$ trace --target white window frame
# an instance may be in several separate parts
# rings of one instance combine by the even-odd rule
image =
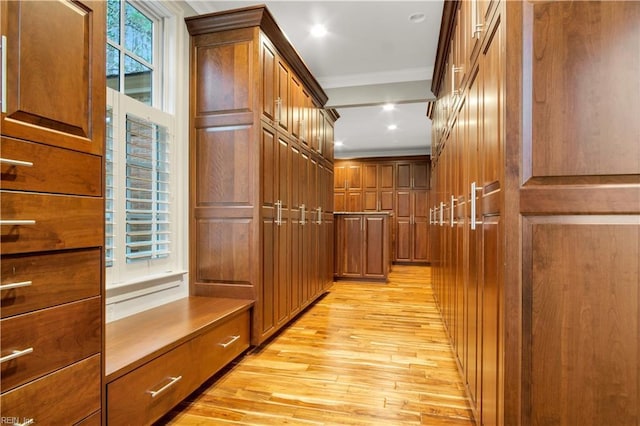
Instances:
[[[154,23],[154,68],[152,106],[148,106],[112,89],[107,89],[107,103],[113,109],[114,141],[114,260],[112,266],[106,268],[106,289],[110,290],[186,273],[186,266],[188,262],[187,217],[188,198],[184,189],[188,186],[188,176],[184,172],[188,164],[188,130],[188,97],[183,94],[188,92],[188,72],[184,70],[184,64],[188,62],[188,38],[185,39],[184,26],[178,24],[183,21],[183,10],[168,1],[148,2],[128,1],[152,19],[157,19]],[[170,187],[171,247],[169,256],[157,259],[150,259],[126,263],[126,200],[125,196],[126,178],[126,113],[166,126],[170,139]]]

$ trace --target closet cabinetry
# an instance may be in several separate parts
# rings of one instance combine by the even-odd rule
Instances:
[[[637,372],[640,368],[637,332],[640,327],[640,308],[638,286],[640,247],[640,123],[635,119],[640,113],[640,98],[627,94],[640,92],[640,50],[640,4],[624,2],[548,2],[445,2],[441,34],[432,89],[438,100],[428,110],[433,123],[430,213],[434,291],[479,425],[505,425],[636,424],[640,416]]]
[[[391,240],[392,250],[391,257],[394,262],[413,263],[425,263],[430,261],[429,252],[429,187],[430,165],[428,157],[399,157],[395,158],[365,158],[354,160],[339,160],[335,162],[334,187],[335,212],[388,212],[393,214],[391,218]]]
[[[185,19],[191,36],[191,84],[190,189],[191,295],[253,299],[251,344],[260,344],[324,292],[333,279],[333,202],[330,184],[333,180],[333,124],[338,117],[335,111],[322,109],[327,97],[263,5],[193,17]]]
[[[7,59],[2,76],[3,82],[0,151],[1,218],[1,280],[0,361],[2,388],[0,399],[3,419],[16,419],[21,422],[73,424],[86,420],[101,423],[104,302],[103,298],[104,220],[103,164],[105,105],[105,7],[103,2],[15,2],[1,2],[2,57]]]
[[[389,236],[389,213],[337,213],[336,218],[336,278],[355,279],[373,279],[387,281],[390,263]]]

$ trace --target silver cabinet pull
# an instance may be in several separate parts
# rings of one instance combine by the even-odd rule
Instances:
[[[439,217],[439,225],[442,226],[444,225],[443,211],[444,209],[444,202],[440,202]]]
[[[35,225],[37,221],[33,220],[0,220],[0,226],[5,225],[12,225],[16,226],[23,225]]]
[[[236,335],[234,336],[230,336],[229,340],[223,343],[219,343],[219,346],[223,347],[221,348],[226,348],[231,345],[238,340],[241,336],[240,335]]]
[[[32,418],[30,419],[26,419],[24,422],[20,423],[14,423],[14,426],[28,426],[34,424],[34,419]]]
[[[479,37],[482,33],[484,29],[484,25],[482,24],[475,24],[473,30],[473,38],[479,38]]]
[[[0,164],[4,164],[16,166],[28,167],[32,167],[34,163],[26,161],[16,160],[5,158],[0,158]]]
[[[275,102],[276,106],[276,123],[280,123],[281,119],[282,103],[282,101],[280,97],[278,97]]]
[[[475,231],[476,227],[476,183],[475,181],[471,183],[471,197],[470,202],[471,206],[470,207],[471,211],[470,224],[470,229]]]
[[[6,114],[7,110],[7,56],[7,38],[3,35],[1,38],[1,48],[2,52],[1,65],[2,78],[1,85],[1,89],[2,93],[1,98],[1,112]]]
[[[317,213],[317,220],[316,224],[321,225],[322,223],[322,207],[319,207],[316,209]]]
[[[170,382],[163,386],[159,389],[156,391],[147,391],[147,393],[151,394],[151,397],[154,398],[172,386],[180,380],[182,379],[182,376],[179,376],[175,377],[169,377],[170,381]]]
[[[32,347],[22,350],[14,350],[11,354],[4,356],[0,358],[0,364],[9,361],[23,356],[29,354],[33,352],[33,347]]]
[[[450,226],[453,227],[454,225],[454,212],[455,202],[455,198],[452,194],[451,196],[450,215]]]
[[[302,226],[306,225],[306,208],[305,204],[301,204],[300,208],[301,210],[301,219],[300,223]]]
[[[22,282],[18,282],[0,285],[0,291],[8,290],[18,288],[31,286],[32,285],[32,281],[24,281]]]

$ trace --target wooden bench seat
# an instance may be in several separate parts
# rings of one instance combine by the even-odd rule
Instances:
[[[105,369],[107,388],[107,416],[109,424],[150,424],[162,416],[214,374],[247,349],[250,341],[250,310],[254,301],[247,300],[201,297],[189,297],[106,324],[106,351]]]

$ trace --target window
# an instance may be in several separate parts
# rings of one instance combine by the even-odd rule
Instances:
[[[155,64],[159,63],[156,52],[158,45],[157,36],[161,31],[161,20],[154,17],[151,13],[144,11],[142,4],[133,4],[129,2],[120,0],[107,0],[107,86],[148,105],[153,105],[154,82],[159,80]]]
[[[175,128],[175,117],[159,108],[163,99],[162,87],[159,83],[162,69],[158,46],[167,45],[162,29],[165,20],[162,11],[151,10],[156,4],[132,2],[120,0],[107,0],[107,77],[106,198],[105,219],[106,223],[105,264],[107,271],[107,287],[117,287],[181,270],[181,257],[175,255],[175,236],[180,234],[176,225],[176,209],[174,193],[178,182],[174,152]]]

